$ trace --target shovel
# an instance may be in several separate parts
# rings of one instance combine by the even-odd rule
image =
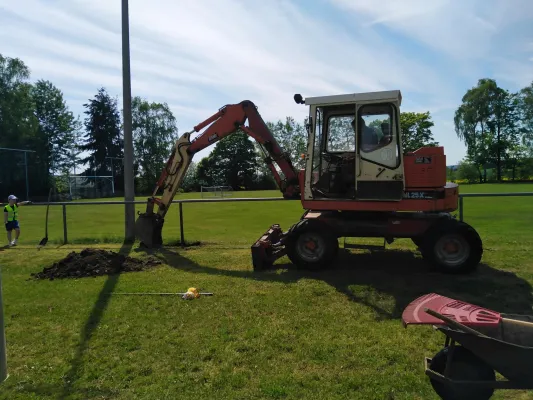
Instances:
[[[49,207],[51,199],[52,191],[54,189],[50,188],[48,199],[46,211],[45,230],[45,237],[42,239],[41,240],[38,246],[38,250],[45,246],[48,240],[48,217]]]

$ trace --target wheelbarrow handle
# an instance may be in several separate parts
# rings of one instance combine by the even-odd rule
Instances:
[[[424,308],[424,311],[430,315],[442,320],[448,324],[449,325],[459,330],[461,330],[472,334],[478,336],[486,337],[487,336],[483,334],[454,320],[451,319],[433,310],[428,308]]]

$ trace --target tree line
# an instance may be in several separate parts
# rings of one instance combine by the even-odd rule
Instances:
[[[10,150],[0,150],[0,186],[4,197],[9,192],[24,197],[27,181],[30,187],[30,197],[46,196],[50,187],[59,192],[67,192],[74,181],[85,189],[81,197],[103,197],[109,194],[109,181],[113,182],[116,196],[122,195],[124,178],[123,157],[123,129],[122,114],[116,97],[111,96],[104,87],[98,88],[94,96],[84,103],[83,116],[75,116],[66,103],[61,90],[48,80],[42,79],[30,83],[30,70],[21,59],[5,57],[0,54],[0,148],[32,150],[28,154]],[[532,135],[533,85],[514,95],[498,87],[493,80],[480,80],[478,86],[468,91],[455,115],[456,132],[467,145],[468,155],[464,165],[480,169],[490,162],[495,162],[501,168],[513,168],[521,173],[533,147]],[[231,186],[234,190],[275,189],[276,185],[259,146],[243,132],[239,131],[219,141],[208,156],[193,162],[180,190],[197,192],[203,186]],[[135,95],[132,100],[132,127],[134,151],[135,194],[150,194],[179,136],[176,119],[167,103],[154,102]],[[284,120],[268,121],[267,125],[282,148],[288,152],[296,168],[303,168],[301,156],[306,150],[307,135],[306,120],[299,122],[288,115]],[[400,118],[404,151],[411,151],[423,146],[437,146],[431,130],[434,125],[430,113],[402,112]],[[73,181],[72,176],[82,177]]]
[[[533,175],[533,82],[528,86],[516,92],[511,92],[499,86],[494,79],[483,78],[477,81],[477,85],[466,91],[461,104],[455,112],[454,121],[456,134],[465,144],[467,148],[467,156],[459,165],[456,172],[457,178],[469,181],[482,183],[488,180],[502,181],[504,177],[513,180],[519,179],[528,181]]]
[[[10,193],[18,193],[21,198],[25,195],[28,181],[30,189],[30,197],[45,197],[50,187],[59,192],[68,192],[73,181],[87,190],[86,197],[100,197],[104,187],[109,188],[105,194],[110,195],[109,182],[113,182],[117,194],[123,193],[124,172],[123,163],[123,125],[117,99],[109,94],[104,87],[98,89],[95,95],[84,104],[84,117],[74,115],[65,102],[62,91],[48,80],[40,79],[30,84],[30,70],[21,59],[5,57],[0,54],[0,149],[0,185],[3,197]],[[167,104],[154,102],[135,96],[132,100],[132,129],[134,144],[134,167],[137,190],[145,193],[152,189],[170,153],[172,146],[178,135],[176,120]],[[87,182],[92,182],[91,188],[87,188]],[[73,175],[81,178],[74,181]],[[29,150],[26,154],[18,150]]]

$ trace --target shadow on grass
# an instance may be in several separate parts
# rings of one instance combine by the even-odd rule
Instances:
[[[81,332],[80,340],[74,357],[71,362],[71,367],[64,377],[64,387],[58,399],[65,399],[75,391],[74,385],[79,376],[82,365],[82,361],[84,353],[93,334],[101,320],[102,316],[108,305],[111,297],[120,277],[120,274],[108,276],[100,292],[97,300],[94,305],[90,315],[85,324]],[[131,251],[132,243],[123,243],[119,251],[120,254],[127,256]]]
[[[19,390],[36,395],[38,397],[31,397],[34,398],[53,397],[60,399],[63,399],[70,394],[65,394],[63,389],[54,384],[37,384],[35,385],[23,384]],[[92,386],[94,387],[76,389],[75,394],[79,396],[79,398],[85,399],[94,398],[110,399],[115,398],[117,394],[115,390],[99,388]]]
[[[185,271],[264,281],[293,283],[303,278],[324,281],[354,301],[365,305],[375,311],[377,319],[395,319],[400,318],[404,308],[413,300],[419,296],[432,292],[458,299],[505,313],[532,314],[533,300],[532,288],[530,283],[513,273],[496,269],[482,263],[475,272],[467,275],[452,275],[432,271],[416,251],[388,250],[380,252],[354,254],[341,249],[336,263],[328,270],[313,272],[296,269],[292,264],[276,264],[273,269],[261,272],[228,270],[199,265],[183,256],[177,251],[166,249],[160,249],[153,253],[171,267]],[[390,296],[394,301],[394,307],[390,308]]]

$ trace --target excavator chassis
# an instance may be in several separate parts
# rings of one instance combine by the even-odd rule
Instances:
[[[251,246],[253,267],[255,271],[261,271],[272,267],[276,260],[286,255],[297,268],[316,270],[326,268],[335,261],[339,248],[338,239],[342,237],[384,238],[384,246],[352,245],[345,244],[345,248],[385,250],[385,243],[391,244],[395,239],[410,238],[419,249],[424,259],[439,271],[449,273],[465,273],[473,271],[479,264],[483,251],[482,242],[477,232],[469,225],[456,219],[450,213],[442,212],[353,212],[331,211],[307,211],[297,223],[290,227],[287,232],[283,232],[279,224],[273,225]]]
[[[400,91],[379,92],[310,98],[304,101],[301,95],[294,95],[295,103],[309,105],[311,114],[321,108],[326,113],[324,118],[311,118],[307,128],[309,149],[315,149],[304,154],[305,168],[297,171],[290,155],[280,147],[275,137],[253,103],[247,100],[225,106],[178,139],[147,203],[145,214],[140,214],[135,226],[136,234],[142,245],[149,248],[161,246],[164,217],[184,179],[194,155],[239,130],[255,140],[263,152],[264,159],[285,199],[300,199],[305,212],[300,221],[284,233],[279,225],[273,225],[251,246],[254,270],[267,269],[285,254],[299,268],[318,269],[330,264],[337,256],[340,237],[369,237],[382,238],[390,244],[397,238],[410,238],[418,247],[426,259],[443,270],[455,273],[473,270],[480,260],[483,250],[479,235],[472,227],[456,220],[449,214],[457,209],[458,185],[446,182],[446,158],[442,147],[423,147],[413,152],[402,154],[399,123]],[[320,155],[324,151],[329,131],[327,127],[328,115],[336,115],[340,112],[352,120],[354,139],[362,140],[363,116],[388,114],[389,123],[383,122],[380,128],[385,141],[372,151],[373,156],[367,159],[355,147],[342,156],[335,156],[329,161]],[[319,156],[319,173],[315,174],[315,155]],[[325,133],[316,137],[315,130],[324,128]],[[397,166],[392,166],[395,151]],[[200,134],[191,140],[191,135],[196,132]],[[358,170],[359,179],[352,176]],[[155,196],[162,190],[161,199]],[[381,166],[385,158],[389,164]]]

